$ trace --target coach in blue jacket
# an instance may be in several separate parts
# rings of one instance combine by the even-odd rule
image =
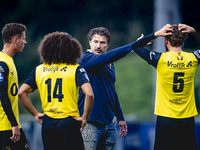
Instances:
[[[127,45],[107,52],[106,51],[110,44],[110,34],[107,29],[102,27],[97,27],[99,28],[94,28],[89,31],[88,36],[89,42],[91,49],[86,52],[82,54],[82,58],[79,63],[87,72],[93,89],[94,95],[94,102],[92,110],[90,116],[82,134],[84,142],[85,148],[87,150],[93,150],[98,149],[105,150],[110,150],[114,149],[114,146],[116,142],[117,132],[115,124],[112,123],[114,116],[116,116],[120,129],[120,133],[118,134],[122,137],[127,135],[127,127],[120,105],[117,94],[115,88],[115,72],[113,62],[123,57],[132,51],[132,44]],[[78,103],[81,117],[84,109],[84,102],[85,96],[82,90],[80,88]]]

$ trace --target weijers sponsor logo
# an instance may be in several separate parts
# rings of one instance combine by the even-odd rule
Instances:
[[[50,108],[50,112],[54,113],[55,114],[63,114],[63,112],[58,111],[58,108]]]
[[[171,102],[175,104],[185,104],[186,102],[187,101],[183,101],[182,98],[178,98],[174,99],[169,99],[169,102]]]
[[[65,72],[67,68],[68,67],[64,67],[60,69],[58,66],[53,66],[51,67],[43,67],[43,72],[53,72],[53,73],[57,71],[64,71]]]
[[[191,61],[188,63],[187,64],[183,63],[173,63],[172,61],[168,61],[167,66],[167,67],[178,68],[180,69],[190,67],[192,66],[192,62]]]

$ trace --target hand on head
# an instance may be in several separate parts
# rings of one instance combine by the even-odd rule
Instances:
[[[173,29],[172,25],[168,24],[166,24],[166,25],[156,32],[154,34],[156,37],[161,36],[165,36],[172,35],[173,31]],[[181,31],[183,33],[187,33],[196,32],[194,28],[189,26],[185,24],[178,24],[178,28],[180,32]]]
[[[181,31],[183,33],[187,33],[196,32],[194,28],[189,26],[185,24],[180,24],[178,25],[179,31]]]
[[[161,36],[165,36],[172,35],[173,30],[172,25],[168,24],[167,24],[159,30],[154,33],[154,34],[156,37]]]

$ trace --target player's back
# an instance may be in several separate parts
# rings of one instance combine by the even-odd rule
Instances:
[[[156,99],[155,114],[168,117],[177,118],[184,118],[193,116],[197,115],[197,113],[194,96],[194,82],[193,84],[194,76],[195,72],[198,65],[198,61],[194,55],[193,53],[189,53],[185,52],[178,53],[171,51],[173,52],[162,53],[162,54],[158,62],[157,68],[157,80]]]
[[[76,84],[75,73],[76,75],[76,70],[79,65],[75,65],[57,64],[48,65],[42,64],[36,68],[36,79],[35,79],[39,90],[42,104],[42,107],[44,111],[44,113],[53,118],[64,118],[70,116],[74,116],[79,117],[79,112],[77,107],[77,103],[79,87]]]

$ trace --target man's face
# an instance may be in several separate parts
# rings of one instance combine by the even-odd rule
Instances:
[[[24,47],[27,42],[26,41],[26,36],[25,32],[23,32],[21,37],[19,38],[17,38],[16,43],[16,52],[21,53]]]
[[[94,34],[92,38],[89,42],[91,49],[94,54],[100,54],[105,53],[110,44],[110,43],[107,42],[107,38],[106,36],[102,36],[97,34]]]

